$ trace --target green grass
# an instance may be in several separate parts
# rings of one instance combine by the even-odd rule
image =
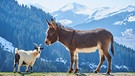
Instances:
[[[70,73],[60,72],[43,72],[29,73],[22,72],[20,73],[6,72],[0,72],[0,76],[109,76],[107,75],[104,73],[100,73],[96,74],[92,73],[78,73],[76,74],[72,73],[68,74]],[[117,73],[111,73],[111,75],[110,76],[135,76],[135,72],[130,73],[132,72],[125,72],[127,73],[123,72],[119,72]]]

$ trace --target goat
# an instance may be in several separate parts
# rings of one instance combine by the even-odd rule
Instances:
[[[31,50],[27,51],[23,50],[19,50],[16,48],[15,47],[15,52],[14,65],[14,74],[16,71],[16,64],[18,64],[18,73],[20,73],[20,67],[22,66],[26,66],[26,68],[25,72],[28,72],[28,68],[30,65],[31,69],[31,74],[33,72],[32,69],[36,59],[40,57],[41,50],[43,50],[42,44],[41,43],[38,47],[38,45],[34,43],[35,46],[33,51]]]

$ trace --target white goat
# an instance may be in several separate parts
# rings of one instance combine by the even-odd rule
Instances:
[[[26,66],[26,70],[24,71],[28,72],[28,68],[30,65],[31,69],[31,72],[33,72],[32,69],[36,59],[37,58],[41,57],[40,56],[41,50],[44,48],[40,46],[42,46],[42,45],[41,43],[38,47],[38,45],[34,43],[35,47],[33,48],[36,48],[32,51],[31,49],[30,51],[18,50],[16,47],[15,52],[14,66],[14,74],[16,71],[16,64],[18,64],[18,71],[20,74],[20,67],[22,66]]]

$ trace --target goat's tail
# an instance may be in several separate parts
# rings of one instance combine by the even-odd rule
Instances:
[[[114,56],[114,42],[113,37],[112,35],[111,44],[111,51]]]
[[[15,54],[19,53],[18,52],[18,48],[15,48]]]

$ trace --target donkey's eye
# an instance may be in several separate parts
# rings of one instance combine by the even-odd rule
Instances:
[[[56,33],[52,33],[51,35],[50,33],[50,36],[54,36],[55,34]]]

